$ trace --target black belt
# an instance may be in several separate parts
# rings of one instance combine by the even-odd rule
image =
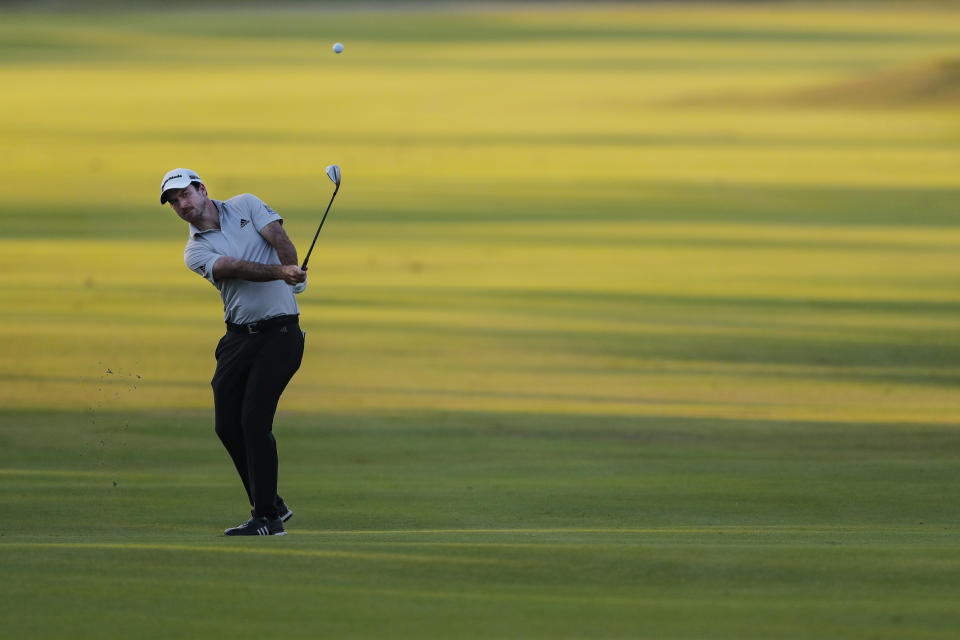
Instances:
[[[250,334],[255,334],[263,332],[267,330],[296,323],[298,320],[298,314],[278,316],[252,323],[242,324],[226,323],[228,331],[237,333]]]

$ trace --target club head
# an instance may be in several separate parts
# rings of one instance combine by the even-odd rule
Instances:
[[[338,165],[334,164],[326,167],[326,173],[331,180],[338,188],[341,181],[341,171]]]

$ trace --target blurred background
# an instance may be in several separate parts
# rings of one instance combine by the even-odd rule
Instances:
[[[283,400],[286,410],[436,408],[634,414],[951,420],[957,405],[957,193],[960,24],[954,3],[550,4],[289,4],[273,9],[224,2],[174,10],[169,3],[7,4],[0,27],[0,108],[3,322],[0,396],[5,407],[156,409],[208,407],[213,345],[223,326],[218,293],[182,265],[185,225],[157,202],[158,180],[172,166],[198,170],[216,199],[252,191],[279,211],[303,254],[331,192],[323,166],[340,163],[344,182],[311,264],[310,289],[299,299],[309,336],[307,363]]]

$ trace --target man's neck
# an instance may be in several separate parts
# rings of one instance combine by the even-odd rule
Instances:
[[[211,200],[208,200],[201,217],[199,224],[195,225],[199,231],[203,231],[211,229],[220,229],[220,224],[219,211],[215,203]]]

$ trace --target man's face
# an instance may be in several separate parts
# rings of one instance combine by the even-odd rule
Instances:
[[[167,200],[179,217],[188,222],[195,223],[200,219],[205,208],[207,200],[207,193],[204,185],[194,183],[185,188],[169,190],[166,194]]]

